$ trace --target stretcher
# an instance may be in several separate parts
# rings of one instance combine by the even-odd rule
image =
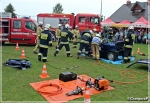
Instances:
[[[142,59],[138,60],[135,62],[127,66],[126,68],[128,68],[137,63],[146,64],[148,64],[148,70],[150,73],[150,59]]]

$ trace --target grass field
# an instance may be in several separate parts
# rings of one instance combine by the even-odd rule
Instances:
[[[117,69],[117,71],[101,65],[93,65],[93,63],[97,61],[90,59],[86,59],[83,57],[79,58],[81,59],[76,59],[76,55],[78,50],[77,48],[71,48],[71,52],[74,57],[70,58],[66,58],[66,53],[64,47],[57,56],[58,57],[54,57],[53,54],[55,50],[55,46],[49,48],[48,57],[49,62],[47,63],[55,67],[59,68],[63,68],[75,66],[79,66],[79,68],[65,70],[61,69],[56,69],[47,65],[47,71],[50,76],[50,78],[43,79],[39,78],[39,74],[40,75],[42,71],[43,63],[38,61],[37,59],[37,55],[32,53],[34,46],[27,46],[19,45],[20,49],[23,48],[25,49],[25,53],[27,57],[28,61],[29,59],[32,64],[32,66],[30,69],[26,70],[21,70],[4,66],[2,66],[2,101],[44,101],[47,103],[45,99],[30,86],[29,83],[42,81],[45,80],[55,79],[58,78],[59,74],[66,71],[71,71],[78,74],[78,75],[85,74],[91,77],[95,78],[99,76],[105,76],[105,78],[122,82],[133,82],[145,79],[149,77],[147,76],[136,73],[137,72],[143,73],[147,74],[148,66],[144,64],[137,64],[127,69],[126,66],[130,65],[128,64],[116,65],[106,63],[106,62],[101,61],[101,64],[104,64],[113,68]],[[143,98],[148,96],[148,82],[147,80],[142,82],[134,84],[119,84],[114,82],[110,84],[116,89],[110,91],[104,92],[103,93],[91,96],[91,100],[94,101],[109,101],[108,103],[112,101],[127,101],[128,97]],[[2,48],[2,62],[4,62],[9,59],[19,59],[21,55],[21,50],[17,51],[15,51],[15,45],[4,45]],[[141,52],[148,54],[148,45],[144,44],[136,44],[135,43],[134,48],[135,61],[141,58],[148,58],[148,56],[141,56],[136,54],[137,48],[140,47]],[[131,72],[137,77],[133,79],[131,79],[125,78],[120,76],[120,72],[118,72],[118,70],[128,70],[137,71],[135,72]],[[74,100],[75,101],[83,101],[83,97],[82,98]],[[72,44],[70,44],[70,47],[72,47]],[[129,75],[124,75],[127,76]]]

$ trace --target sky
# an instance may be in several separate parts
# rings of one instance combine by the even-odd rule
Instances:
[[[15,10],[15,13],[21,16],[31,16],[31,18],[36,20],[37,18],[36,19],[37,14],[42,13],[52,13],[53,9],[54,6],[58,3],[60,3],[62,6],[64,10],[63,9],[63,13],[76,13],[74,14],[81,13],[89,13],[100,14],[101,12],[101,2],[102,4],[102,15],[106,17],[104,18],[107,19],[109,17],[124,4],[126,4],[126,1],[128,0],[52,0],[54,1],[50,0],[0,0],[0,12],[4,12],[4,8],[10,3],[12,4]],[[135,3],[137,1],[141,2],[145,2],[148,0],[129,0],[132,2],[130,3]]]

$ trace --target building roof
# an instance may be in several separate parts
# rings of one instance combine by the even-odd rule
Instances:
[[[130,22],[134,22],[138,20],[139,18],[143,16],[144,18],[148,20],[148,6],[147,2],[135,2],[135,3],[127,4],[123,4],[117,11],[113,13],[110,17],[114,22],[121,22],[123,20],[129,20]],[[133,13],[133,9],[135,5],[136,7],[136,4],[142,9],[142,12],[140,13]]]

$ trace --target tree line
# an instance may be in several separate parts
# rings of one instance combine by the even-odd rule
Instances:
[[[55,14],[62,14],[64,9],[63,8],[61,4],[59,3],[57,3],[53,8],[53,9],[52,13]],[[12,17],[15,17],[16,15],[15,10],[12,4],[10,3],[9,3],[4,10],[6,12],[12,13]],[[103,16],[101,16],[100,19],[100,21],[103,21]]]
[[[63,8],[61,4],[59,3],[57,3],[53,8],[53,9],[52,13],[55,14],[62,14],[64,9]],[[12,13],[12,17],[15,17],[16,15],[15,10],[12,4],[10,3],[9,3],[4,10],[6,12]]]

